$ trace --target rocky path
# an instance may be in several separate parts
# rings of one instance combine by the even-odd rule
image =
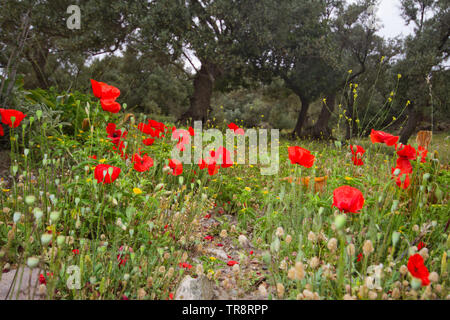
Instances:
[[[246,234],[240,234],[236,231],[237,221],[234,216],[222,214],[223,209],[217,207],[200,220],[198,232],[205,237],[203,243],[197,247],[189,259],[199,265],[201,260],[208,259],[217,262],[214,274],[204,269],[203,274],[194,278],[187,276],[180,283],[174,299],[190,299],[197,300],[201,299],[224,300],[253,300],[267,299],[268,292],[271,291],[267,283],[268,273],[262,262],[261,252],[252,245],[252,239]],[[193,272],[199,274],[198,269]]]

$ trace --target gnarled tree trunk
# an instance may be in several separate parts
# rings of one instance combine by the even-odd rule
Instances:
[[[190,108],[181,116],[180,121],[194,121],[198,120],[203,122],[207,121],[210,108],[211,98],[216,78],[220,76],[222,72],[217,66],[209,62],[202,62],[201,68],[195,76],[193,85],[194,87],[194,91],[190,99]]]
[[[421,119],[421,116],[415,108],[415,107],[412,103],[408,108],[408,120],[406,124],[403,128],[400,134],[400,142],[403,144],[407,144],[409,139],[416,129],[418,124]]]
[[[45,70],[50,52],[49,47],[43,42],[39,43],[41,44],[35,46],[28,49],[25,54],[26,58],[30,63],[32,67],[34,72],[40,88],[45,90],[49,88],[50,86],[49,76]]]
[[[322,109],[318,119],[314,126],[312,127],[311,134],[312,138],[320,140],[324,140],[332,138],[332,132],[328,125],[332,112],[334,111],[336,94],[334,93],[327,95],[325,104],[323,101]]]
[[[297,135],[297,137],[301,137],[302,131],[303,126],[305,122],[310,103],[309,99],[308,99],[302,95],[297,93],[300,99],[302,104],[300,112],[297,121],[294,131],[292,132],[292,136],[294,139]]]

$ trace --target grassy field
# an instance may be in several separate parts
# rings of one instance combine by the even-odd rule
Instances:
[[[172,168],[166,168],[174,142],[170,141],[170,134],[148,146],[141,144],[148,137],[138,130],[138,123],[125,123],[127,146],[114,145],[106,132],[106,123],[93,121],[93,126],[72,136],[45,134],[45,124],[36,118],[32,124],[43,134],[22,141],[19,128],[17,137],[12,136],[11,177],[2,180],[0,200],[0,269],[4,272],[26,266],[39,269],[40,279],[34,284],[36,295],[50,299],[173,299],[178,285],[185,275],[204,276],[217,284],[217,298],[282,299],[448,299],[449,271],[447,262],[450,246],[449,229],[448,186],[450,181],[448,133],[434,136],[425,164],[414,159],[410,185],[406,190],[398,187],[391,174],[397,158],[394,148],[366,140],[351,142],[365,148],[362,166],[353,166],[351,148],[330,143],[280,140],[280,170],[276,176],[261,176],[260,165],[236,165],[220,169],[213,175],[195,165],[183,165],[183,173],[174,177]],[[365,202],[359,213],[345,213],[333,206],[333,191],[344,184],[361,190]],[[407,268],[409,257],[418,252],[422,256],[429,275],[430,284],[422,286]],[[301,146],[316,155],[312,168],[292,164],[288,156],[289,146]],[[97,183],[95,169],[103,163],[120,168],[120,173],[112,183]],[[137,171],[133,160],[139,149],[153,158],[153,165],[143,172]],[[79,269],[79,290],[66,285],[71,280],[70,266]],[[118,122],[114,115],[108,122]]]

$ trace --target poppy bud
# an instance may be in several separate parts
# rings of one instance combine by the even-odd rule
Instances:
[[[275,239],[272,243],[270,248],[272,252],[278,252],[280,248],[280,241],[278,237],[275,237]]]
[[[62,246],[65,242],[65,236],[61,236],[61,235],[57,237],[57,242],[58,246]]]
[[[85,118],[82,123],[82,130],[87,130],[89,127],[90,123],[88,118]]]
[[[271,256],[269,252],[264,252],[262,256],[262,258],[265,264],[269,265],[271,262]]]
[[[34,268],[38,265],[39,261],[39,259],[35,257],[29,257],[27,260],[27,264],[29,268]]]
[[[286,243],[289,244],[292,242],[292,236],[291,235],[287,235],[285,239]]]
[[[35,196],[31,195],[29,195],[25,197],[25,203],[28,205],[32,205],[35,201],[36,200]]]
[[[345,225],[346,221],[346,216],[344,215],[338,215],[337,217],[336,215],[335,221],[335,225],[337,230],[341,230]]]
[[[416,253],[418,248],[415,246],[411,246],[413,247],[409,247],[408,252],[410,256],[415,254]]]
[[[19,221],[22,215],[20,212],[15,212],[13,216],[13,222],[16,223]]]
[[[41,241],[42,245],[46,246],[47,245],[49,244],[52,239],[52,234],[45,233],[41,235]]]
[[[276,231],[276,236],[278,237],[282,237],[284,234],[284,229],[282,227],[278,227]]]
[[[441,264],[441,275],[444,276],[448,272],[447,267],[447,252],[444,252],[442,257]]]
[[[56,211],[54,211],[50,213],[50,219],[52,223],[56,223],[59,220],[60,216],[60,212]]]
[[[43,215],[43,213],[41,209],[37,208],[36,208],[32,211],[34,211],[34,215],[36,220],[40,220]]]
[[[411,283],[411,287],[415,290],[417,290],[421,288],[422,284],[422,280],[417,278],[413,277],[413,280],[412,278],[410,285]]]
[[[347,254],[350,256],[354,256],[355,252],[355,248],[354,244],[350,243],[347,247]]]
[[[392,243],[394,247],[395,247],[398,242],[400,237],[400,233],[396,231],[394,233],[393,231],[392,238]]]

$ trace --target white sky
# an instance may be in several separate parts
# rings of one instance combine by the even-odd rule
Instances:
[[[393,38],[397,36],[404,37],[408,35],[413,32],[413,25],[406,26],[404,21],[401,16],[400,5],[400,0],[381,0],[378,6],[377,17],[380,21],[380,29],[378,33],[382,36],[386,38]]]

